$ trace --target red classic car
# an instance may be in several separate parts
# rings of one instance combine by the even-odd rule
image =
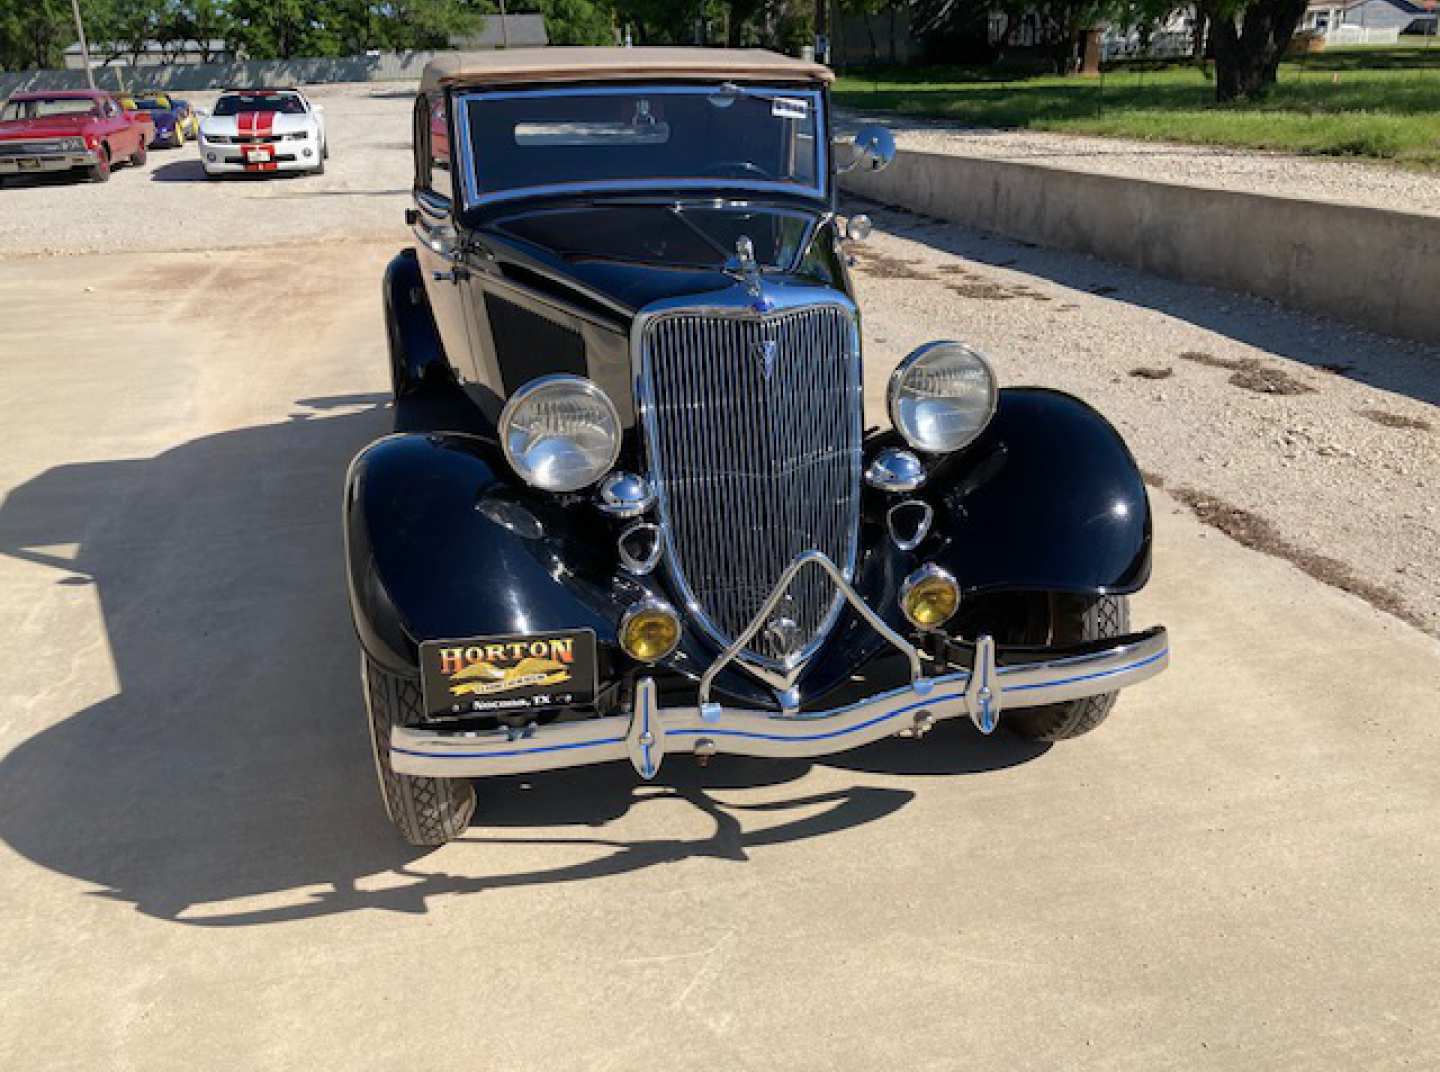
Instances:
[[[151,128],[127,116],[117,101],[108,93],[93,91],[53,91],[14,94],[0,108],[0,179],[8,175],[83,169],[93,181],[107,181],[113,165],[125,160],[137,165],[145,162]]]

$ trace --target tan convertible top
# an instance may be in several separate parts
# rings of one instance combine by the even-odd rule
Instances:
[[[464,84],[492,85],[499,84],[669,78],[720,79],[735,81],[833,81],[834,74],[825,66],[758,49],[731,49],[688,47],[610,47],[556,46],[548,47],[448,53],[437,56],[424,68],[420,91],[427,94],[443,85]]]

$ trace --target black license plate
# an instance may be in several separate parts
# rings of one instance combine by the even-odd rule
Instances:
[[[596,637],[592,629],[549,633],[497,636],[452,640],[426,641],[420,648],[423,697],[428,717],[451,717],[467,714],[506,714],[560,707],[593,705],[597,689]]]

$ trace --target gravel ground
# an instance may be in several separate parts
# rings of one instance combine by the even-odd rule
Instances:
[[[1291,560],[1323,581],[1354,592],[1435,635],[1440,635],[1440,349],[1375,335],[1223,291],[1171,282],[1081,256],[1046,251],[905,213],[864,206],[877,224],[872,240],[857,248],[857,281],[870,354],[895,356],[936,337],[970,342],[991,356],[1003,383],[1046,385],[1073,392],[1103,411],[1122,431],[1152,483],[1162,484],[1207,521],[1243,542]],[[871,363],[869,410],[877,413],[887,362]]]
[[[311,86],[306,93],[324,106],[332,153],[324,176],[236,177],[213,182],[205,177],[194,142],[177,149],[153,149],[142,168],[118,167],[107,184],[94,184],[65,177],[9,182],[0,193],[0,255],[212,249],[334,238],[351,239],[405,234],[402,215],[411,190],[410,117],[414,88],[412,83]],[[193,92],[185,97],[198,107],[212,106],[216,92]]]
[[[848,131],[863,122],[876,122],[891,128],[901,149],[1028,163],[1232,191],[1276,195],[1440,215],[1440,174],[1416,172],[1378,164],[1334,160],[1260,151],[1065,135],[1054,133],[958,127],[944,121],[897,116],[893,113],[846,114],[840,128]]]

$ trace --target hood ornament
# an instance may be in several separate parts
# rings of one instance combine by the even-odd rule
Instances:
[[[748,236],[742,235],[736,239],[736,256],[726,263],[726,270],[737,277],[753,300],[753,308],[758,312],[768,312],[774,305],[765,297],[761,270],[756,260],[752,241]]]

